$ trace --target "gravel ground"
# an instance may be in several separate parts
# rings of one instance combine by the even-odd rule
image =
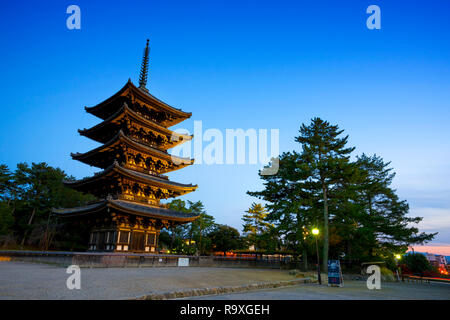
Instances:
[[[310,300],[320,300],[324,299],[333,300],[389,300],[393,299],[398,300],[412,299],[439,300],[443,299],[450,300],[450,284],[440,283],[422,284],[410,283],[382,282],[380,290],[368,290],[365,281],[345,281],[343,288],[335,287],[329,287],[325,285],[320,286],[316,284],[306,284],[298,286],[274,289],[269,289],[251,292],[209,296],[199,297],[194,297],[191,299],[208,300]]]
[[[65,282],[69,276],[64,268],[42,264],[37,264],[20,262],[2,261],[0,265],[0,299],[122,299],[133,298],[154,293],[162,293],[172,291],[209,287],[232,286],[263,282],[290,280],[295,278],[286,271],[266,269],[222,268],[181,267],[147,268],[81,268],[81,290],[68,290]]]
[[[230,268],[205,268],[195,267],[179,268],[175,267],[153,268],[81,268],[81,290],[68,290],[65,282],[69,276],[64,268],[42,264],[36,264],[20,262],[8,262],[2,261],[0,265],[0,299],[128,299],[150,294],[209,287],[234,286],[254,283],[291,280],[295,278],[286,271],[264,269]],[[205,299],[264,300],[279,299],[294,300],[319,299],[450,299],[450,285],[437,283],[427,284],[405,283],[393,283],[383,282],[381,290],[368,290],[365,281],[345,281],[345,286],[341,288],[322,286],[315,284],[304,284],[297,286],[212,296],[195,297],[191,299]]]

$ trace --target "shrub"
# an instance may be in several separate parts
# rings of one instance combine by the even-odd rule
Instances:
[[[411,253],[404,255],[400,261],[401,264],[404,265],[401,270],[407,271],[407,270],[414,274],[418,275],[422,277],[422,275],[423,277],[425,272],[433,271],[432,267],[424,255],[419,253]]]

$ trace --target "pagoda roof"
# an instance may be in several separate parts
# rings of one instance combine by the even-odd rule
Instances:
[[[111,163],[108,158],[104,156],[104,153],[116,146],[122,142],[131,147],[142,152],[175,164],[176,168],[175,170],[190,165],[194,163],[194,159],[178,157],[170,154],[148,145],[137,141],[125,135],[121,129],[111,140],[104,144],[85,153],[71,153],[72,158],[88,164],[92,164],[94,159],[96,155],[101,154],[101,160],[102,160],[109,165]],[[96,164],[95,166],[103,169],[107,167],[107,165]]]
[[[105,143],[116,134],[111,128],[111,125],[125,116],[129,116],[138,123],[144,126],[152,129],[157,132],[175,139],[173,139],[167,143],[165,150],[174,147],[179,144],[192,139],[193,135],[186,135],[177,133],[169,129],[143,117],[134,111],[124,102],[122,107],[109,117],[100,123],[88,129],[78,130],[78,132],[82,135],[101,143]]]
[[[84,179],[72,181],[66,180],[62,181],[65,185],[75,189],[84,188],[85,186],[94,185],[105,178],[112,176],[116,174],[134,181],[140,182],[144,184],[175,191],[181,195],[194,191],[197,187],[197,185],[177,183],[154,175],[143,173],[125,168],[119,165],[115,160],[113,164],[104,170]]]
[[[160,100],[151,94],[135,86],[130,79],[118,92],[117,91],[114,95],[100,103],[92,107],[85,107],[86,111],[104,120],[107,118],[119,108],[117,104],[112,106],[112,104],[120,98],[130,94],[141,101],[150,105],[158,110],[166,112],[175,117],[174,119],[165,121],[168,126],[172,126],[186,119],[191,117],[192,113],[185,112],[180,109],[171,106]]]
[[[70,217],[93,214],[104,210],[110,208],[133,215],[142,216],[185,223],[193,221],[200,216],[190,213],[186,213],[139,203],[136,203],[123,200],[111,199],[106,199],[94,203],[79,207],[58,209],[54,208],[51,210],[55,214],[64,217]]]

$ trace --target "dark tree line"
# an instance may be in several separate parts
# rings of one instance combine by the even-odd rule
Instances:
[[[61,169],[52,167],[45,163],[19,163],[14,171],[10,170],[6,165],[0,165],[0,247],[12,249],[65,250],[87,250],[88,225],[69,223],[51,214],[51,208],[66,208],[80,206],[96,200],[94,196],[78,192],[63,185],[62,180],[74,180],[74,176],[69,176]],[[169,205],[171,209],[198,214],[200,218],[191,223],[168,230],[163,230],[160,237],[160,246],[168,248],[172,253],[187,254],[209,254],[215,251],[227,251],[242,247],[242,242],[238,231],[232,227],[216,224],[213,217],[207,214],[201,201],[194,202],[175,199]]]
[[[9,248],[31,248],[45,250],[50,248],[67,249],[75,249],[84,248],[82,242],[77,239],[82,234],[84,230],[73,230],[71,240],[67,235],[66,225],[57,220],[55,216],[51,214],[51,208],[80,206],[89,201],[95,200],[93,196],[81,194],[64,186],[61,181],[75,179],[58,168],[54,168],[44,163],[19,163],[13,172],[5,165],[0,165],[0,244]]]
[[[169,203],[170,208],[181,212],[192,213],[199,215],[198,219],[191,223],[178,226],[161,232],[160,237],[160,244],[172,253],[195,255],[205,255],[217,252],[223,253],[236,249],[243,248],[244,244],[238,230],[226,225],[217,224],[213,216],[207,214],[202,201],[193,202],[176,199]]]
[[[10,170],[6,165],[0,165],[0,247],[12,249],[63,250],[87,250],[88,226],[81,224],[69,223],[51,214],[51,208],[67,208],[81,206],[96,200],[94,196],[78,192],[64,186],[62,180],[75,180],[59,168],[54,168],[45,163],[19,163],[14,171]],[[208,254],[215,251],[226,251],[242,247],[242,242],[238,231],[232,227],[216,224],[213,217],[207,214],[201,201],[193,202],[176,199],[169,204],[172,209],[184,212],[191,212],[199,215],[198,219],[191,223],[168,230],[162,231],[160,238],[160,245],[169,249],[172,253],[189,254]]]
[[[360,262],[377,258],[392,261],[395,254],[406,251],[409,245],[422,243],[432,240],[436,234],[420,233],[416,226],[423,218],[408,216],[409,207],[406,200],[399,199],[391,185],[395,174],[390,167],[390,163],[375,155],[359,154],[353,162],[350,157],[355,148],[347,146],[348,136],[344,136],[339,127],[319,118],[314,118],[309,125],[303,124],[295,141],[300,144],[299,150],[283,153],[279,159],[279,171],[274,175],[259,175],[264,181],[264,190],[247,193],[268,202],[266,207],[269,213],[264,220],[273,224],[276,231],[270,231],[282,239],[283,247],[298,253],[307,267],[308,257],[314,257],[314,239],[309,231],[316,226],[320,231],[323,268],[326,271],[328,258],[343,258],[349,262]]]

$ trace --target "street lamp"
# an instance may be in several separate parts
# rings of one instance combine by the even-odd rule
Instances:
[[[401,271],[400,267],[399,264],[399,260],[403,257],[399,254],[395,254],[394,257],[396,261],[396,265],[397,267],[396,272],[397,276],[397,280],[400,281],[399,273],[399,269]],[[403,273],[401,272],[402,273],[402,282],[403,280]]]
[[[318,228],[314,228],[312,231],[312,233],[315,237],[316,246],[317,260],[317,265],[318,277],[318,281],[321,286],[322,283],[321,279],[320,266],[320,261],[319,256],[318,245],[317,238],[319,234],[319,230]]]

